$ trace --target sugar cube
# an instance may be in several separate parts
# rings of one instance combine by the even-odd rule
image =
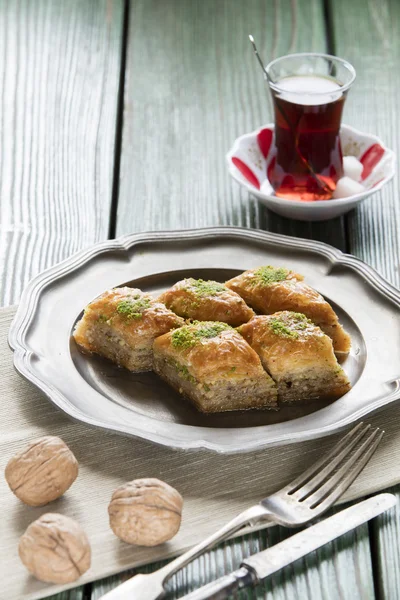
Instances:
[[[335,191],[333,193],[332,197],[335,199],[346,198],[353,195],[358,194],[366,190],[363,185],[355,181],[346,175],[337,182]]]
[[[353,156],[344,156],[343,159],[343,166],[344,176],[350,178],[355,181],[360,182],[361,176],[363,170],[363,166],[361,162],[357,158]]]

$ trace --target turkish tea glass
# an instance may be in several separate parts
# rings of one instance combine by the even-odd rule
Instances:
[[[339,58],[323,54],[304,53],[284,56],[273,61],[266,67],[267,79],[273,97],[275,120],[275,134],[276,156],[269,168],[270,183],[279,197],[309,201],[330,199],[338,181],[343,175],[343,165],[339,134],[343,108],[347,93],[355,78],[355,71],[351,64]]]

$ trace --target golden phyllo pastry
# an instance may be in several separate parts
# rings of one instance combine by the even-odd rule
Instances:
[[[303,276],[284,268],[275,268],[271,266],[266,266],[256,269],[249,270],[226,282],[226,286],[240,295],[248,305],[261,314],[272,314],[278,311],[287,310],[303,313],[324,331],[332,340],[335,353],[339,355],[347,354],[350,349],[350,337],[344,330],[330,304],[315,290],[303,282]]]
[[[149,295],[138,289],[124,287],[107,291],[97,298],[86,307],[83,317],[76,326],[73,336],[78,345],[83,349],[103,356],[133,372],[151,371],[153,357],[152,350],[153,342],[156,337],[184,324],[183,320]]]
[[[219,322],[195,322],[157,338],[154,342],[154,371],[180,393],[187,397],[201,412],[208,413],[257,408],[275,408],[277,403],[277,393],[276,386],[269,375],[265,372],[257,354],[237,332],[227,324]]]
[[[214,281],[206,281],[199,279],[188,278],[178,282],[170,289],[165,292],[159,297],[159,301],[163,303],[170,309],[178,315],[187,319],[203,321],[215,321],[224,322],[234,326],[240,325],[248,321],[255,314],[253,310],[247,306],[243,299],[237,294],[222,284]]]
[[[278,388],[278,400],[283,403],[312,400],[319,398],[324,399],[335,399],[345,394],[350,388],[350,383],[345,373],[338,363],[333,350],[332,340],[317,326],[303,314],[287,311],[283,311],[268,316],[264,315],[255,317],[245,324],[238,328],[239,332],[258,354],[264,367],[275,381]]]

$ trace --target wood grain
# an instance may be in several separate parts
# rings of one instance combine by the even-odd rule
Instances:
[[[224,162],[225,153],[236,136],[272,120],[271,104],[248,44],[247,33],[254,34],[265,60],[292,51],[325,50],[325,34],[321,2],[268,2],[258,0],[248,3],[230,0],[185,2],[181,0],[169,0],[161,4],[155,1],[137,0],[131,7],[129,31],[119,198],[117,220],[117,234],[147,230],[196,227],[221,224],[254,227],[326,241],[345,249],[343,220],[338,219],[326,225],[293,222],[273,215],[240,189],[227,175]],[[256,591],[243,594],[247,598],[337,598],[373,598],[373,585],[367,526],[277,575]],[[240,558],[266,546],[284,533],[277,529],[227,544],[196,561],[173,579],[173,597],[177,597],[212,578],[230,570],[240,563]],[[96,600],[119,581],[117,577],[92,585],[92,600]]]
[[[376,134],[399,155],[400,149],[400,121],[398,117],[398,109],[400,101],[400,81],[399,62],[400,40],[400,3],[396,0],[356,0],[350,3],[345,0],[331,0],[331,13],[333,21],[336,53],[353,63],[357,71],[357,78],[347,100],[344,120],[348,123],[362,130]],[[367,261],[396,286],[400,287],[400,225],[399,180],[397,174],[393,181],[375,196],[371,197],[349,216],[347,222],[349,251]],[[400,585],[399,572],[400,558],[398,512],[392,511],[375,520],[371,533],[371,542],[374,554],[376,585],[381,598],[394,598],[398,596]],[[394,490],[400,501],[400,486]]]
[[[69,591],[63,592],[59,594],[48,597],[47,600],[86,600],[84,593],[84,589],[85,588],[81,587]]]
[[[346,537],[326,546],[314,553],[278,572],[253,590],[238,595],[239,599],[251,598],[255,600],[270,600],[300,598],[324,598],[328,600],[362,598],[373,598],[373,580],[370,572],[368,530],[367,526],[363,526]],[[293,532],[277,527],[224,544],[216,551],[205,556],[202,561],[204,566],[194,564],[191,571],[184,577],[185,571],[179,580],[175,580],[173,590],[176,598],[215,578],[239,568],[242,558],[263,550],[290,536]],[[350,545],[354,551],[351,559],[353,563],[349,570],[349,556],[348,552]],[[360,577],[365,571],[370,576]]]
[[[60,2],[45,0],[11,2],[0,0],[0,79],[1,83],[0,114],[1,153],[0,164],[0,304],[7,305],[17,301],[26,282],[39,272],[84,247],[107,237],[112,183],[117,100],[119,77],[122,21],[122,0],[95,0]]]
[[[400,534],[399,511],[398,506],[380,516],[372,522],[370,530],[371,542],[374,556],[376,585],[378,590],[379,598],[397,598],[400,588],[400,561],[399,544]],[[395,493],[399,504],[400,498],[400,486],[396,486],[385,491]]]
[[[374,591],[369,549],[369,540],[368,525],[364,525],[354,531],[280,571],[252,590],[247,590],[237,595],[239,600],[276,600],[309,599],[340,600],[366,599],[374,597]],[[243,558],[267,548],[290,536],[292,531],[277,527],[233,540],[221,545],[213,551],[205,554],[175,576],[169,584],[170,598],[178,598],[211,581],[238,568]],[[146,566],[138,570],[129,571],[122,578],[112,577],[92,585],[91,600],[97,600],[128,576],[132,576],[138,572],[151,572],[165,564],[164,562]]]
[[[349,93],[345,110],[344,121],[357,128],[378,135],[388,147],[393,148],[398,157],[400,150],[400,121],[398,115],[398,108],[400,104],[400,75],[399,64],[400,42],[400,3],[396,0],[354,0],[350,3],[346,0],[331,0],[331,12],[333,19],[336,54],[345,57],[355,66],[357,73],[357,80]],[[349,251],[361,257],[374,266],[396,286],[400,287],[400,224],[399,179],[397,175],[381,192],[366,201],[348,217],[348,231]]]
[[[271,106],[246,37],[253,33],[266,59],[295,50],[326,50],[322,0],[255,0],[245,3],[238,0],[135,0],[131,6],[117,234],[143,230],[224,224],[254,227],[323,240],[345,249],[343,220],[320,224],[298,223],[274,216],[240,190],[225,172],[224,154],[236,136],[271,120]],[[5,305],[17,300],[26,281],[38,272],[77,250],[107,236],[111,194],[122,21],[122,2],[106,0],[64,3],[47,0],[8,2],[0,0],[0,71],[2,83],[0,118],[2,145],[0,165],[0,299]],[[344,121],[379,135],[398,152],[399,126],[397,115],[399,81],[398,66],[400,5],[394,0],[336,0],[331,2],[337,53],[354,62],[359,78],[349,97]],[[256,590],[240,597],[274,600],[325,598],[374,598],[367,526],[277,574]],[[389,279],[399,286],[399,230],[398,179],[347,219],[347,233],[351,251],[376,266]],[[277,529],[226,543],[181,572],[173,581],[173,597],[236,567],[242,557],[268,546],[287,532]],[[379,518],[372,528],[376,574],[381,597],[393,598],[399,589],[398,518],[388,515]],[[120,577],[93,584],[92,600],[120,581]],[[56,596],[57,600],[84,600],[83,588]]]
[[[253,0],[247,3],[240,0],[167,0],[161,3],[156,0],[138,0],[131,4],[121,165],[120,192],[118,205],[117,234],[137,231],[222,225],[236,225],[266,229],[303,237],[322,239],[344,249],[344,236],[341,219],[326,225],[294,222],[274,216],[230,179],[225,164],[225,154],[237,136],[273,120],[270,98],[248,39],[249,32],[254,35],[265,61],[287,52],[326,49],[322,4],[320,0],[285,0],[281,2],[270,0]]]

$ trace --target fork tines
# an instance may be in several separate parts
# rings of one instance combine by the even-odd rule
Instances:
[[[332,450],[285,488],[287,493],[298,501],[306,504],[309,509],[318,508],[319,512],[324,506],[332,505],[344,492],[351,484],[370,459],[382,438],[384,431],[379,428],[373,428],[368,424],[360,423],[334,446]]]

